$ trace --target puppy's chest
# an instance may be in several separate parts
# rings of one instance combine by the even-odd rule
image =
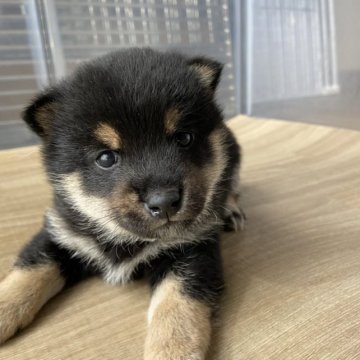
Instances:
[[[166,247],[160,243],[138,242],[133,243],[117,244],[97,244],[98,251],[90,256],[82,252],[78,252],[78,256],[86,258],[96,267],[105,281],[114,284],[122,284],[127,282],[132,279],[137,270],[155,258],[159,256]]]
[[[106,282],[113,284],[123,284],[142,275],[143,270],[153,267],[158,261],[170,258],[173,259],[175,253],[182,249],[185,244],[191,243],[183,239],[173,239],[166,241],[159,240],[154,242],[138,241],[133,243],[100,245],[97,252],[92,254],[88,257],[86,253],[78,252],[78,256],[82,256],[96,266],[101,275]]]
[[[139,255],[149,244],[145,242],[137,242],[129,244],[120,244],[114,245],[110,243],[100,245],[103,251],[105,256],[114,264],[119,264],[124,261],[129,260]]]

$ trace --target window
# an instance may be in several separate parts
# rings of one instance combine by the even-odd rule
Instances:
[[[163,50],[171,48],[192,55],[207,55],[217,59],[225,64],[222,81],[218,93],[219,101],[224,107],[226,117],[236,114],[236,107],[228,4],[226,0],[79,0],[12,0],[0,2],[0,87],[0,147],[18,146],[34,142],[34,138],[26,129],[20,119],[20,111],[33,95],[45,85],[53,82],[74,70],[77,64],[84,60],[116,49],[135,46],[149,46]]]

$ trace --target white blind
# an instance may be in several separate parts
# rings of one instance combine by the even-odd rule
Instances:
[[[225,108],[225,112],[228,116],[235,114],[235,96],[228,2],[227,0],[76,0],[55,0],[54,9],[59,36],[57,45],[57,55],[53,62],[63,62],[57,67],[68,73],[82,60],[105,53],[111,50],[134,46],[149,46],[161,49],[175,48],[189,54],[198,55],[207,55],[217,59],[226,65],[219,91],[219,100]],[[63,59],[58,59],[61,52]],[[53,24],[54,19],[51,14]]]
[[[112,50],[135,46],[149,46],[161,49],[175,48],[190,55],[207,55],[225,63],[222,81],[219,88],[218,99],[225,109],[225,115],[230,116],[235,114],[235,96],[228,1],[224,0],[7,0],[0,0],[0,147],[17,146],[34,141],[20,120],[20,112],[38,90],[71,72],[79,62],[92,57],[101,55]]]

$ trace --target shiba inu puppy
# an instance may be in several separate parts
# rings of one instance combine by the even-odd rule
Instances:
[[[244,219],[239,204],[239,184],[240,148],[224,121],[213,97],[223,68],[218,62],[205,58],[189,58],[177,53],[167,53],[135,48],[115,52],[85,63],[72,75],[40,94],[23,113],[24,121],[41,137],[43,161],[53,192],[53,204],[45,215],[43,228],[21,251],[10,273],[0,284],[0,342],[4,342],[18,330],[28,325],[42,306],[66,286],[76,283],[86,276],[97,275],[112,284],[119,285],[140,277],[148,278],[153,297],[148,312],[148,331],[144,354],[145,359],[201,360],[205,357],[211,333],[211,321],[223,288],[222,267],[218,236],[223,229],[239,229]]]

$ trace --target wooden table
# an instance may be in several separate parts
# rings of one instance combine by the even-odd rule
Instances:
[[[360,359],[360,132],[285,122],[238,117],[229,122],[244,147],[243,180],[243,205],[249,219],[244,233],[233,233],[223,236],[223,250],[227,288],[224,296],[218,326],[214,332],[209,360],[268,359],[325,359]],[[146,311],[149,298],[147,285],[141,281],[122,288],[111,287],[96,279],[92,279],[62,293],[48,304],[31,326],[0,348],[0,359],[102,359],[141,359],[146,325]],[[0,152],[0,276],[5,275],[20,247],[41,225],[44,209],[50,202],[50,193],[40,166],[38,150],[35,146]]]

